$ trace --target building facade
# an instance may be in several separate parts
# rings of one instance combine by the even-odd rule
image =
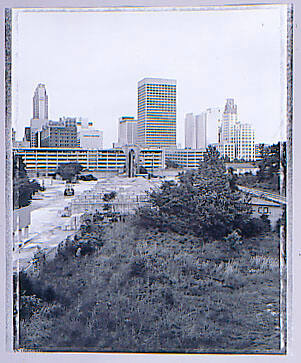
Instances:
[[[143,147],[176,147],[176,81],[171,79],[149,78],[145,78],[138,82],[138,104],[137,143]]]
[[[96,150],[77,148],[60,148],[43,147],[39,148],[19,148],[13,149],[13,153],[17,155],[21,155],[25,164],[27,171],[31,173],[42,173],[54,172],[61,163],[77,162],[82,165],[83,169],[90,171],[106,171],[125,172],[126,155],[122,149],[108,149]],[[141,149],[139,155],[139,159],[140,165],[145,167],[147,170],[160,169],[164,168],[164,153],[161,149],[146,150]]]
[[[165,150],[165,160],[169,160],[174,162],[175,163],[181,168],[197,168],[199,165],[201,161],[203,161],[206,150],[204,148],[203,150],[199,149],[195,150],[191,149],[179,149],[177,150]]]
[[[238,128],[236,132],[236,158],[240,160],[252,161],[255,160],[255,132],[251,125],[246,123],[241,123]]]
[[[30,121],[30,146],[32,147],[36,147],[40,146],[39,141],[38,133],[40,133],[42,129],[42,128],[48,120],[32,118]]]
[[[122,147],[122,146],[131,145],[136,145],[137,143],[137,120],[133,117],[127,116],[123,116],[119,118],[118,131],[118,145]]]
[[[206,113],[204,112],[194,116],[192,112],[185,115],[185,148],[194,149],[202,149],[206,148],[207,144],[207,122]]]
[[[207,144],[210,145],[218,143],[221,141],[221,134],[222,114],[222,109],[219,107],[210,107],[212,108],[207,108],[206,112],[207,124]]]
[[[48,94],[47,96],[45,85],[40,83],[36,88],[34,93],[33,100],[33,118],[36,119],[40,119],[47,120],[48,118]]]
[[[82,129],[77,132],[77,138],[78,146],[85,149],[102,149],[103,147],[103,133],[102,131],[91,128],[87,129]]]
[[[185,116],[185,148],[195,149],[196,147],[195,132],[196,134],[195,127],[195,117],[194,117],[193,113],[187,113]]]
[[[80,118],[76,118],[77,134],[77,146],[86,149],[102,149],[103,147],[103,131],[98,130],[93,127],[93,122],[89,120],[86,118],[78,117]]]
[[[30,122],[30,146],[35,147],[39,146],[39,137],[36,133],[41,131],[43,126],[48,120],[48,96],[46,92],[46,88],[45,85],[40,83],[36,88],[34,93],[33,100],[33,116]]]
[[[227,99],[225,107],[222,118],[222,121],[220,129],[220,140],[218,149],[222,156],[229,159],[232,161],[236,159],[238,160],[253,161],[255,160],[255,132],[253,128],[250,124],[246,123],[241,123],[238,119],[237,106],[234,102],[234,99]]]
[[[221,143],[235,143],[236,130],[239,124],[238,119],[237,109],[237,105],[235,104],[234,103],[234,99],[227,99],[225,107],[222,118],[221,133]]]
[[[78,146],[77,137],[77,133],[76,118],[61,118],[60,121],[49,121],[44,125],[42,126],[42,130],[36,134],[40,137],[40,142],[37,143],[42,147],[54,147],[59,148],[64,147],[70,148]]]
[[[30,142],[31,138],[31,128],[29,127],[25,127],[24,132],[24,141],[26,141]]]

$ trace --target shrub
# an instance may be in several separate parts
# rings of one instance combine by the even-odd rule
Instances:
[[[241,221],[240,225],[238,227],[243,237],[250,237],[258,235],[263,233],[268,232],[271,230],[271,225],[269,220],[267,216],[263,215],[261,217],[257,218],[256,217],[248,219],[244,221]]]
[[[236,229],[235,231],[231,232],[228,236],[224,238],[225,243],[232,249],[236,250],[240,247],[242,243],[242,239],[240,235]]]

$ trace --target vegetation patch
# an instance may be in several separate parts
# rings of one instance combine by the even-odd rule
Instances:
[[[248,200],[237,189],[214,150],[210,150],[199,170],[181,175],[177,183],[164,182],[160,189],[149,195],[150,205],[138,211],[136,215],[106,225],[101,215],[87,216],[78,233],[59,246],[56,257],[52,261],[38,260],[33,271],[20,275],[20,347],[26,350],[57,351],[136,352],[217,353],[280,353],[279,304],[280,289],[279,266],[279,233],[271,231],[269,222],[265,219],[251,218]],[[108,194],[103,197],[109,202],[116,195]]]
[[[237,254],[224,254],[225,240],[219,240],[209,244],[193,235],[180,235],[173,232],[147,231],[139,229],[131,220],[101,227],[101,233],[104,244],[98,243],[91,254],[77,256],[67,243],[65,253],[59,252],[54,260],[40,265],[33,273],[21,275],[20,346],[27,350],[56,351],[172,352],[221,352],[248,353],[279,352],[279,286],[278,235],[271,233],[244,241],[246,248]],[[79,240],[71,242],[76,245],[85,243],[79,235]]]

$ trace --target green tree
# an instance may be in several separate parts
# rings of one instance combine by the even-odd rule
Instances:
[[[29,180],[22,157],[18,155],[14,155],[13,158],[13,208],[15,209],[27,206],[30,204],[33,194],[41,189],[40,184],[34,180],[32,181]]]
[[[203,160],[200,164],[198,171],[189,171],[179,177],[179,182],[177,183],[170,181],[163,183],[159,191],[154,191],[149,194],[149,200],[151,204],[151,208],[144,208],[140,210],[140,222],[147,226],[150,225],[157,226],[163,230],[170,229],[177,232],[184,233],[189,232],[199,236],[210,238],[218,238],[226,236],[239,226],[242,221],[249,218],[251,211],[250,206],[246,197],[238,191],[232,189],[230,183],[230,179],[223,162],[220,158],[218,152],[212,148],[208,148]]]
[[[167,158],[165,162],[166,166],[166,168],[179,168],[179,166],[176,162],[172,160]]]
[[[56,174],[59,174],[62,178],[64,180],[71,182],[73,178],[77,177],[78,173],[79,175],[83,168],[80,163],[74,162],[70,162],[72,163],[68,163],[60,164],[57,169]]]
[[[280,191],[280,173],[283,172],[284,178],[284,191],[286,184],[286,171],[287,167],[286,158],[286,142],[282,143],[282,146],[279,141],[277,144],[274,144],[264,148],[263,146],[261,149],[261,153],[262,159],[258,164],[259,170],[257,174],[259,184],[260,183],[265,183],[270,185],[272,189]]]

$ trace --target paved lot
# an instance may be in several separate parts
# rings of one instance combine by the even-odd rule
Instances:
[[[31,220],[28,236],[15,240],[15,250],[13,254],[13,263],[14,269],[21,269],[27,266],[39,248],[48,251],[56,246],[68,236],[73,234],[75,230],[66,230],[66,226],[70,225],[71,217],[62,217],[61,215],[64,209],[74,200],[86,199],[92,193],[98,193],[99,188],[108,191],[121,189],[126,195],[126,192],[139,194],[153,187],[157,187],[161,182],[160,179],[156,179],[148,180],[142,177],[127,179],[129,178],[113,176],[87,182],[81,181],[77,184],[73,185],[75,192],[74,197],[64,197],[65,182],[61,181],[48,179],[44,179],[44,185],[46,190],[37,194],[31,204],[30,210]],[[42,184],[42,180],[40,178],[38,181]],[[79,212],[82,214],[83,210]]]
[[[13,261],[14,269],[16,269],[18,264],[20,268],[24,267],[32,258],[39,247],[48,250],[57,245],[69,235],[75,232],[73,231],[67,231],[62,228],[68,221],[68,217],[67,219],[60,216],[60,212],[70,203],[72,199],[95,186],[96,181],[82,182],[74,185],[75,194],[74,197],[64,197],[65,182],[55,180],[45,179],[44,184],[46,188],[45,192],[41,192],[34,197],[39,199],[32,200],[31,209],[31,223],[29,227],[29,232],[28,236],[16,241],[15,246],[15,250],[13,256]]]

